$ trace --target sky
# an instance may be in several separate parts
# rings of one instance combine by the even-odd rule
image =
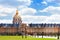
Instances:
[[[24,23],[29,23],[27,24],[32,23],[60,23],[60,0],[0,0],[0,23],[12,23],[14,15],[15,15],[17,8],[19,12],[19,15],[21,16],[23,24]]]

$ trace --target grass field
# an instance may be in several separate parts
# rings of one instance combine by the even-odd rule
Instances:
[[[23,39],[22,36],[0,36],[0,40],[55,40],[57,39],[49,38],[36,38],[28,36],[27,38],[24,37]]]

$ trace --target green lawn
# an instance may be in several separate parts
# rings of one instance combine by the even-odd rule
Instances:
[[[36,38],[28,36],[27,38],[22,38],[22,36],[0,36],[0,40],[55,40],[57,39],[49,38]]]

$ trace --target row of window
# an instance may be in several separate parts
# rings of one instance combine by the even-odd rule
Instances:
[[[20,25],[18,24],[0,24],[0,27],[18,27]]]
[[[60,27],[60,24],[29,24],[30,27]]]

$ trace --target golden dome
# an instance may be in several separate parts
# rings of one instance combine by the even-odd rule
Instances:
[[[16,14],[15,14],[14,18],[21,18],[18,14],[18,10],[16,10]]]
[[[18,10],[16,10],[16,15],[18,15]]]
[[[16,13],[14,17],[13,18],[13,24],[20,24],[21,26],[22,21],[20,16],[18,14],[18,10],[16,10]]]

